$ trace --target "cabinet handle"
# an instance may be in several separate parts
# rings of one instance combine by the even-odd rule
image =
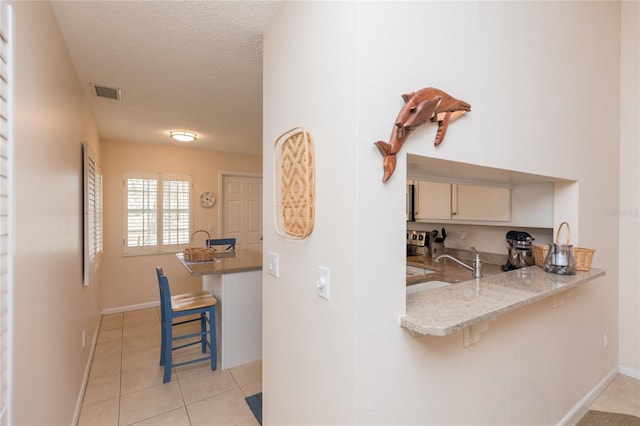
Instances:
[[[457,212],[452,212],[452,215],[457,215]]]

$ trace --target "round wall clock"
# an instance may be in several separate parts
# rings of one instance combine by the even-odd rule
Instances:
[[[208,208],[214,206],[216,199],[213,193],[209,192],[203,192],[200,196],[200,205],[203,207]]]

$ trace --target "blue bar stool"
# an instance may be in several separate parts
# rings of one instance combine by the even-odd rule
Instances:
[[[200,291],[183,293],[176,295],[170,296],[172,300],[186,299],[195,297],[211,295],[206,291]],[[194,322],[202,320],[200,315],[187,319],[180,321],[173,321],[172,326],[176,326],[180,325]],[[163,347],[165,339],[165,331],[164,327],[161,327],[161,338],[160,365],[164,365],[164,352]],[[164,275],[162,267],[156,267],[157,276],[160,281],[160,276]],[[164,310],[160,308],[161,316],[161,324],[165,323],[164,322]]]
[[[212,370],[216,370],[217,364],[216,330],[215,323],[215,307],[217,300],[210,294],[206,292],[198,292],[182,294],[172,297],[170,293],[168,279],[164,274],[161,267],[156,267],[159,285],[161,316],[161,346],[160,365],[164,367],[163,383],[170,382],[171,369],[175,367],[203,361],[210,360]],[[200,343],[203,355],[209,346],[210,355],[177,363],[173,362],[173,351]],[[174,336],[172,326],[200,320],[200,332]],[[199,340],[193,341],[174,347],[172,342],[199,336]],[[174,319],[186,317],[197,314],[196,318],[174,323]]]

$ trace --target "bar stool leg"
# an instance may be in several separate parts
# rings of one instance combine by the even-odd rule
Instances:
[[[209,324],[210,329],[209,332],[210,336],[209,337],[210,342],[211,358],[211,369],[216,371],[217,367],[217,351],[216,334],[215,311],[215,306],[212,306],[209,310],[209,319],[210,317]]]
[[[207,323],[206,312],[202,312],[200,315],[201,335],[201,347],[202,353],[206,353],[207,345],[206,337],[207,327]]]
[[[172,326],[166,325],[167,326],[162,328],[165,329],[163,345],[164,357],[164,370],[163,383],[166,383],[170,381],[172,364],[173,364],[172,357]]]

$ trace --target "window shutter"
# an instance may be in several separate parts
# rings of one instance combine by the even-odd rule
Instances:
[[[84,286],[89,285],[91,273],[96,271],[98,267],[102,250],[102,182],[98,165],[95,160],[95,156],[89,148],[88,144],[84,141],[83,146],[84,161],[83,165],[84,177],[83,185],[84,211]]]
[[[95,250],[97,254],[96,268],[100,263],[103,250],[103,194],[102,175],[98,166],[96,172],[95,186],[96,190],[95,212]]]
[[[158,251],[158,174],[127,174],[125,177],[125,192],[124,201],[126,204],[125,211],[126,229],[124,249],[126,253],[132,254]]]
[[[10,363],[9,345],[11,338],[11,305],[12,279],[11,258],[12,222],[11,207],[13,195],[12,190],[12,184],[11,155],[13,151],[12,144],[12,132],[13,78],[11,61],[12,55],[12,20],[11,9],[7,1],[0,1],[0,425],[10,425]]]
[[[188,175],[176,175],[155,173],[133,172],[126,172],[124,176],[123,218],[126,224],[123,236],[123,251],[124,255],[149,254],[163,252],[176,252],[188,247],[190,235],[191,221],[191,195],[192,177]]]
[[[163,216],[162,220],[163,232],[163,250],[178,250],[185,245],[189,243],[190,233],[190,196],[191,180],[179,180],[168,176],[163,182]]]

